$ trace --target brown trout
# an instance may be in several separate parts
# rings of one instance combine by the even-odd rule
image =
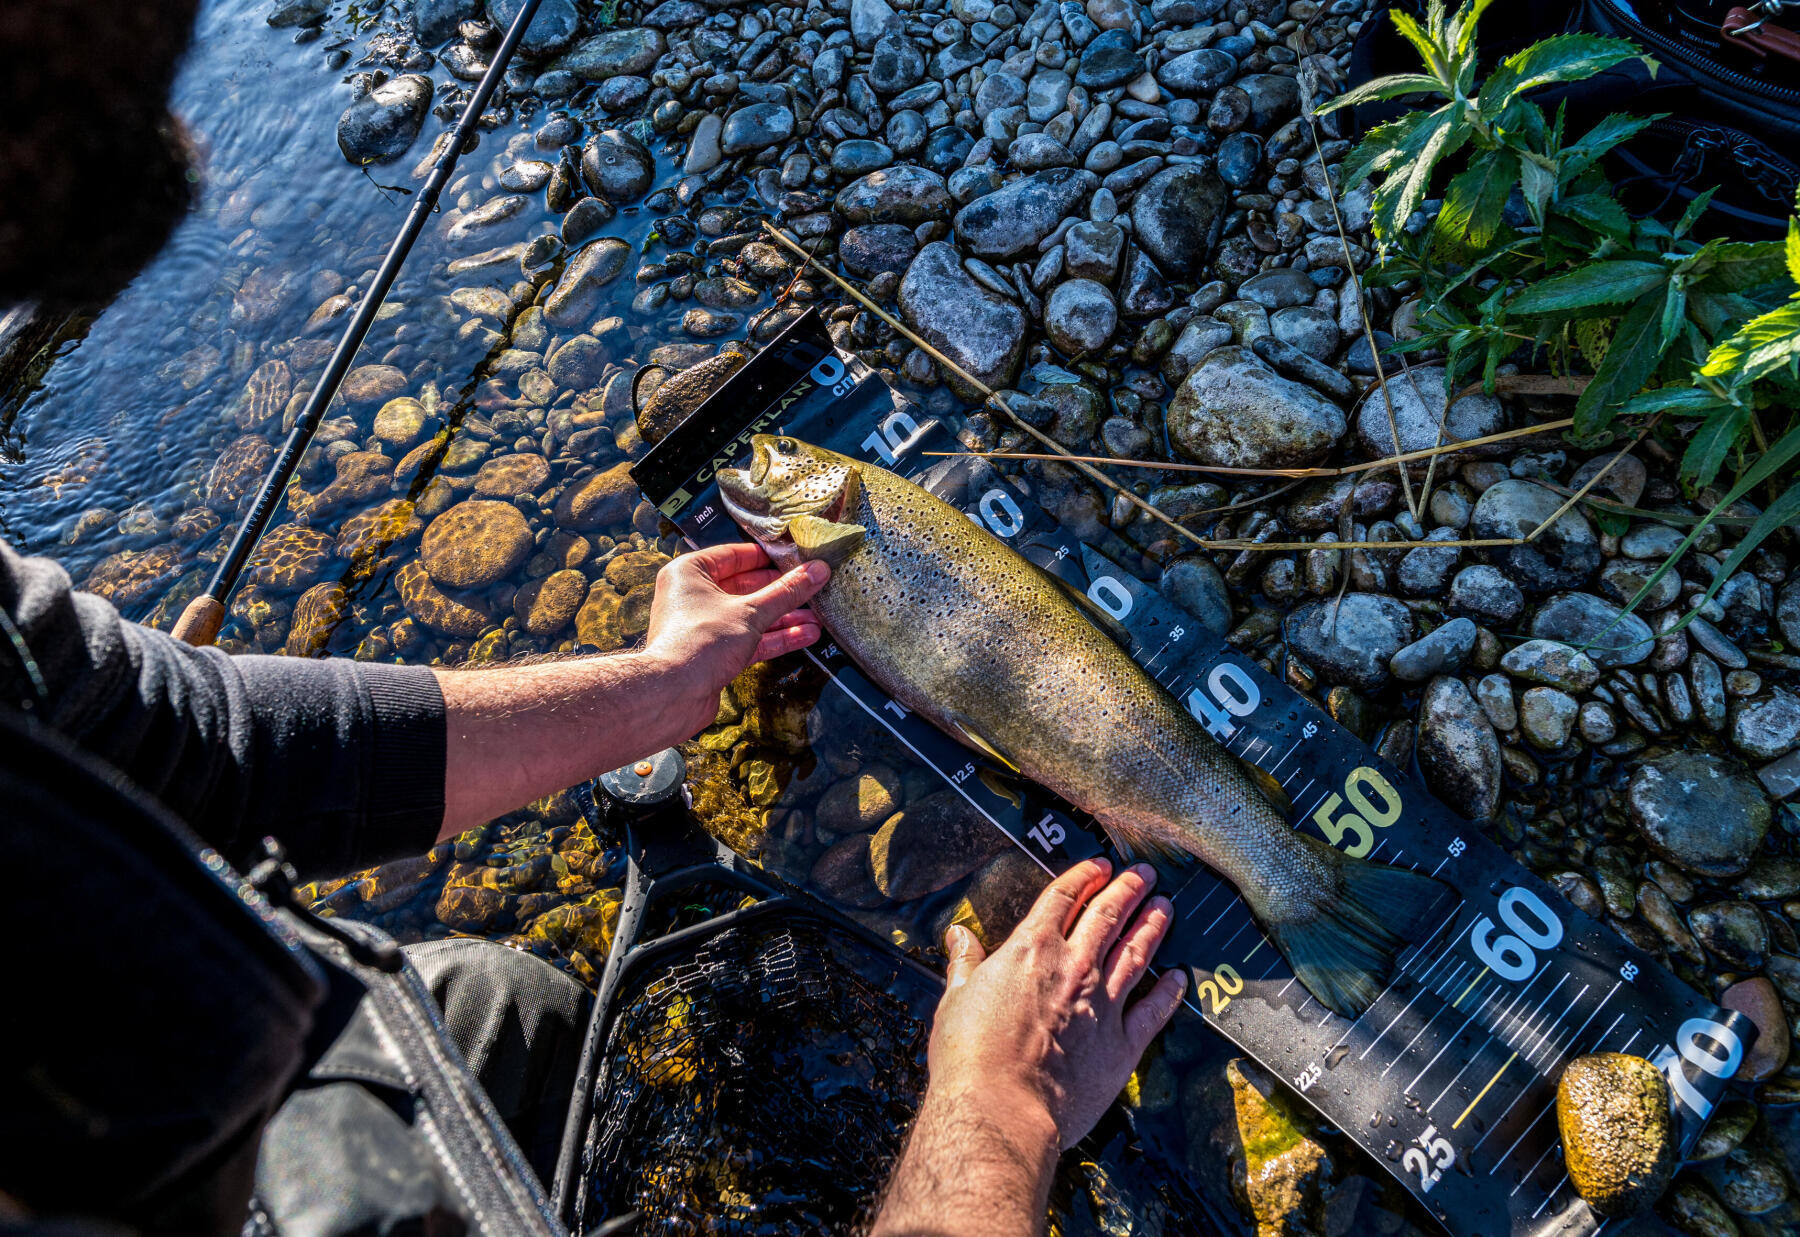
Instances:
[[[833,638],[880,687],[960,741],[1003,762],[1096,817],[1122,852],[1178,861],[1194,855],[1233,883],[1307,989],[1331,1010],[1354,1017],[1375,1000],[1399,951],[1422,938],[1444,886],[1418,873],[1352,858],[1289,825],[1194,718],[1085,615],[1064,587],[958,510],[893,473],[788,437],[756,436],[749,468],[721,470],[718,481],[729,514],[784,568],[813,557],[827,560],[835,572],[811,605]]]

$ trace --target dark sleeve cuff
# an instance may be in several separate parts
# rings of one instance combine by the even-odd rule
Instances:
[[[355,841],[355,863],[364,864],[422,852],[433,844],[442,825],[446,763],[446,720],[443,696],[434,673],[428,667],[357,662],[358,673],[369,694],[372,711],[371,775],[366,786],[364,826]]]

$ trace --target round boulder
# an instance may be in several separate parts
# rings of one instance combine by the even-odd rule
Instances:
[[[636,138],[621,130],[607,129],[590,137],[583,150],[581,161],[583,178],[596,196],[614,204],[632,201],[647,191],[654,175],[654,159],[650,151]]]
[[[1136,241],[1164,273],[1183,278],[1193,278],[1206,266],[1223,222],[1230,191],[1212,167],[1185,164],[1162,169],[1139,190],[1132,203],[1131,214]]]
[[[1644,762],[1627,786],[1626,805],[1628,816],[1654,850],[1676,864],[1700,875],[1721,879],[1743,875],[1768,831],[1772,816],[1770,806],[1756,781],[1722,758],[1698,751],[1674,751]]]
[[[1247,348],[1230,346],[1213,350],[1186,377],[1168,406],[1167,421],[1170,438],[1181,452],[1197,462],[1224,467],[1270,468],[1304,466],[1316,462],[1343,436],[1347,424],[1339,407],[1311,388],[1280,376]]]
[[[481,588],[515,572],[529,556],[533,546],[532,531],[520,511],[509,503],[474,498],[451,507],[427,526],[421,542],[420,559],[433,581],[442,586],[460,589]]]
[[[566,487],[558,497],[552,517],[559,528],[582,532],[628,524],[638,499],[638,489],[629,474],[629,463],[623,462],[609,469],[595,473]]]
[[[1109,342],[1117,328],[1118,310],[1111,294],[1104,285],[1093,279],[1069,279],[1056,287],[1048,300],[1045,311],[1045,328],[1053,344],[1066,355],[1077,357],[1099,350]]]
[[[1389,679],[1389,664],[1396,653],[1415,639],[1416,631],[1411,612],[1403,603],[1387,595],[1351,592],[1336,600],[1316,601],[1293,610],[1284,622],[1284,630],[1290,650],[1330,679],[1367,691],[1379,689]]]
[[[1496,397],[1476,392],[1464,396],[1446,410],[1445,370],[1440,366],[1404,371],[1389,377],[1385,385],[1372,386],[1356,412],[1356,430],[1363,445],[1372,456],[1380,458],[1483,437],[1504,430],[1504,408]],[[1395,447],[1395,429],[1399,436],[1399,448]]]

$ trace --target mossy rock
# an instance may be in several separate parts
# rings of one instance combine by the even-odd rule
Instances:
[[[476,475],[474,493],[479,497],[511,500],[517,494],[539,494],[548,483],[551,473],[550,462],[540,455],[517,453],[492,458],[483,463]]]
[[[452,638],[473,638],[488,627],[492,620],[484,611],[452,596],[438,587],[423,566],[415,561],[404,566],[397,575],[396,582],[403,604],[409,615],[419,623]]]
[[[520,510],[508,503],[473,498],[450,508],[427,526],[421,542],[421,561],[434,581],[444,587],[467,589],[484,587],[512,574],[528,559],[534,543],[531,530]]]
[[[639,491],[629,474],[629,462],[624,462],[568,485],[559,496],[554,508],[553,520],[559,528],[582,532],[622,526],[629,522],[639,497]]]
[[[672,561],[668,555],[652,550],[627,551],[616,554],[607,562],[605,573],[607,581],[622,593],[628,593],[639,586],[652,583],[663,566]]]
[[[1328,1152],[1310,1137],[1311,1124],[1301,1106],[1253,1062],[1238,1058],[1226,1066],[1246,1168],[1242,1185],[1259,1237],[1299,1237],[1322,1230],[1324,1187],[1332,1172]]]
[[[1670,1090],[1661,1073],[1646,1059],[1616,1052],[1579,1056],[1567,1064],[1558,1086],[1556,1112],[1571,1184],[1598,1214],[1620,1218],[1643,1212],[1659,1198],[1668,1185],[1676,1165],[1675,1137],[1669,1113]]]
[[[312,586],[296,600],[284,651],[289,657],[317,657],[325,655],[335,630],[351,615],[350,595],[341,583],[325,582]]]
[[[579,570],[565,569],[524,585],[515,595],[513,607],[525,631],[532,636],[549,637],[563,630],[575,616],[582,604],[589,584],[586,578]]]
[[[243,577],[245,582],[278,592],[300,592],[317,583],[330,564],[335,546],[333,537],[319,530],[291,523],[281,525],[265,534],[251,556]]]

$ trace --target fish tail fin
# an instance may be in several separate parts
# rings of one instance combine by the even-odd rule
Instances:
[[[1451,894],[1449,888],[1433,878],[1402,868],[1349,857],[1311,837],[1296,835],[1328,855],[1339,876],[1334,888],[1319,888],[1311,917],[1264,920],[1278,948],[1308,991],[1331,1011],[1353,1019],[1373,1004],[1387,982],[1398,954],[1414,944],[1423,945],[1439,921],[1442,900]]]

